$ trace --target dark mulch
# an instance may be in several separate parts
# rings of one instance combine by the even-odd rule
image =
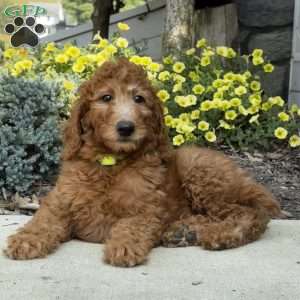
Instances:
[[[285,150],[281,149],[276,152],[266,153],[255,152],[250,154],[246,152],[237,152],[228,148],[222,150],[243,168],[247,169],[257,181],[267,186],[281,204],[283,210],[288,211],[288,219],[300,219],[300,149],[290,150]]]

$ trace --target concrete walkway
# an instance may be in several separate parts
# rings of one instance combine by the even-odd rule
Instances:
[[[28,261],[12,261],[0,254],[0,300],[45,300],[49,299],[84,300],[128,300],[190,300],[194,299],[201,300],[300,300],[300,221],[284,221],[272,221],[262,240],[237,249],[215,252],[206,251],[196,247],[180,248],[174,249],[158,248],[153,250],[146,265],[128,269],[118,268],[103,264],[101,259],[103,246],[98,244],[91,244],[79,241],[71,241],[61,246],[58,251],[47,258]],[[0,248],[4,248],[6,237],[30,218],[23,216],[0,216]]]

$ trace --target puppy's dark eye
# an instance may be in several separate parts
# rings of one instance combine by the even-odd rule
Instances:
[[[107,102],[111,101],[112,100],[112,96],[110,95],[103,95],[101,98],[102,101]]]
[[[135,95],[133,98],[133,99],[136,103],[140,103],[145,102],[145,100],[143,96],[139,95]]]

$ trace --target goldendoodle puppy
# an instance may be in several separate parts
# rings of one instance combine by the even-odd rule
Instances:
[[[65,129],[64,140],[63,162],[58,180],[55,187],[43,201],[40,208],[30,222],[9,238],[5,254],[12,259],[31,259],[45,256],[58,247],[60,243],[76,238],[91,242],[105,243],[104,259],[107,263],[118,266],[132,266],[143,263],[152,248],[162,243],[168,246],[180,246],[185,238],[190,244],[202,246],[207,249],[222,249],[240,246],[257,239],[265,230],[270,217],[278,215],[280,211],[279,205],[265,188],[254,181],[242,170],[230,160],[218,152],[197,147],[184,147],[176,151],[170,146],[165,130],[161,105],[143,69],[125,59],[120,59],[116,61],[104,63],[90,80],[84,83],[80,89],[80,99],[74,107]]]

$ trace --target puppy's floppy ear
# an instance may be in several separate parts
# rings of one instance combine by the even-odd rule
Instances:
[[[168,138],[167,132],[164,121],[163,108],[161,102],[155,94],[154,104],[153,111],[153,117],[154,119],[152,123],[154,136],[151,138],[153,138],[154,146],[153,144],[155,150],[156,148],[160,153],[162,158],[166,160],[168,160],[170,153],[170,144]]]
[[[81,136],[82,132],[81,121],[82,118],[86,112],[86,104],[83,102],[79,100],[73,107],[71,113],[71,115],[67,122],[63,133],[64,147],[62,155],[62,159],[65,160],[70,160],[76,155],[80,148],[82,144]]]

